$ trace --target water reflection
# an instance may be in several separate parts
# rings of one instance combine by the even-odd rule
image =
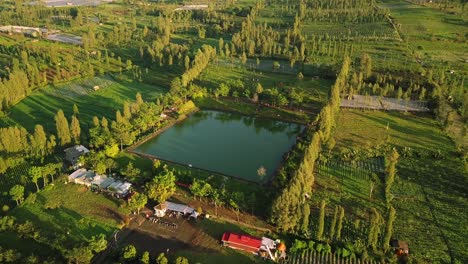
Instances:
[[[275,120],[251,117],[233,113],[213,111],[199,111],[188,117],[183,121],[168,129],[155,138],[143,144],[136,149],[138,151],[179,163],[201,168],[228,175],[240,177],[255,181],[266,179],[272,175],[280,163],[284,153],[290,150],[304,126]],[[257,170],[263,166],[266,170],[266,177],[258,177]]]

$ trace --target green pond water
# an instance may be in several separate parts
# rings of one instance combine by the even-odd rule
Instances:
[[[296,141],[296,137],[304,127],[303,125],[245,116],[239,114],[204,110],[192,114],[182,122],[175,125],[136,148],[137,152],[153,155],[161,159],[216,172],[257,182],[264,181],[270,178],[281,163],[283,154],[291,149]],[[266,170],[265,176],[259,176],[258,171],[263,166]]]

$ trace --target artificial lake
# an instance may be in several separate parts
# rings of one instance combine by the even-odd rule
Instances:
[[[138,146],[134,151],[154,156],[160,159],[240,178],[257,182],[269,180],[282,161],[283,154],[290,150],[295,143],[297,135],[301,133],[303,125],[241,115],[236,113],[203,110],[194,113],[181,122],[174,125],[153,138]],[[266,170],[266,175],[258,176],[258,169],[263,166]]]

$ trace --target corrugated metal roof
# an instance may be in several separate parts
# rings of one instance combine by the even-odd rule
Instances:
[[[232,244],[241,245],[256,249],[260,249],[260,248],[262,244],[262,240],[263,239],[248,235],[239,234],[228,232],[227,232],[223,234],[222,239],[223,242],[232,243]]]

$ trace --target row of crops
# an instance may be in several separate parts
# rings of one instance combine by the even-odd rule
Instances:
[[[347,40],[400,40],[397,32],[392,28],[387,25],[363,25],[349,26],[346,28],[342,26],[316,25],[308,25],[303,27],[304,34],[309,36],[313,35],[318,36],[332,36],[336,39]]]
[[[339,256],[337,253],[326,253],[320,252],[320,253],[313,251],[306,251],[301,253],[290,255],[287,260],[281,263],[288,264],[346,264],[374,264],[381,263],[373,260],[366,261],[368,260],[363,260],[355,258],[347,258]]]
[[[384,171],[385,166],[385,162],[383,157],[369,158],[371,159],[353,161],[353,162],[341,160],[342,159],[334,159],[323,162],[319,162],[317,165],[318,172],[320,175],[327,176],[331,177],[340,175],[345,176],[349,176],[353,178],[359,178],[365,180],[370,180],[371,175],[381,173]]]
[[[78,97],[85,96],[95,91],[93,88],[97,86],[101,89],[109,86],[113,84],[114,82],[104,77],[95,77],[93,78],[88,78],[78,81],[73,82],[56,88],[54,87],[49,87],[44,90],[47,93],[51,95],[56,96],[67,99],[73,99]]]

